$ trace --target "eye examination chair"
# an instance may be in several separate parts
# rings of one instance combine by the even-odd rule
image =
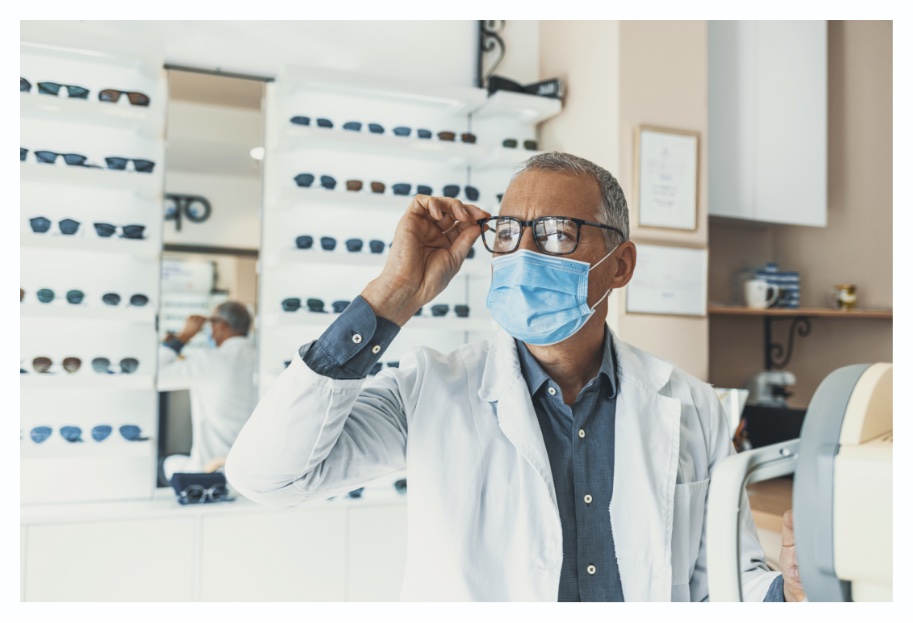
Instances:
[[[747,484],[794,474],[792,502],[797,561],[807,601],[892,601],[892,570],[893,364],[887,363],[849,365],[833,371],[822,381],[812,398],[798,439],[735,454],[721,461],[711,482],[708,501],[708,580],[710,601],[742,601],[739,565],[739,520],[741,513],[752,512],[741,504]]]

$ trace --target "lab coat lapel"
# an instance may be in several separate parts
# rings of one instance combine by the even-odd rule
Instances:
[[[613,333],[612,337],[617,356],[619,388],[616,401],[615,444],[616,449],[613,494],[610,509],[612,527],[625,601],[668,601],[671,597],[671,547],[673,512],[680,434],[681,401],[666,395],[673,366],[620,340]]]
[[[526,382],[523,378],[514,338],[500,329],[493,339],[486,360],[481,385],[477,394],[484,401],[494,403],[500,429],[517,450],[541,477],[557,512],[557,499],[548,456],[541,430]]]

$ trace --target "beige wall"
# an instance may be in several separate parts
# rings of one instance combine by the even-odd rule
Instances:
[[[633,203],[633,132],[637,124],[650,124],[706,132],[706,91],[707,77],[705,22],[541,21],[540,26],[540,65],[542,78],[560,77],[567,81],[568,89],[562,114],[542,125],[540,136],[543,149],[570,152],[598,163],[617,177],[631,205],[632,238],[637,242],[668,242],[704,247],[707,239],[706,192],[706,147],[702,141],[701,160],[699,229],[696,233],[665,235],[637,229],[636,207]],[[610,296],[609,323],[621,338],[669,360],[704,380],[708,375],[707,319],[625,315],[623,290]]]
[[[857,284],[860,308],[893,308],[892,96],[892,22],[830,21],[828,27],[828,222],[827,228],[784,226],[750,228],[716,220],[711,223],[711,300],[729,301],[731,293],[728,278],[743,265],[774,259],[783,269],[800,271],[802,306],[824,307],[826,290],[835,283],[850,282]],[[812,333],[796,342],[792,362],[786,367],[798,377],[792,404],[806,407],[817,385],[832,369],[849,364],[893,360],[893,324],[885,320],[822,319],[812,320]],[[710,380],[718,385],[739,385],[763,367],[761,320],[715,317],[711,324],[710,356],[711,360]],[[790,322],[780,321],[774,324],[775,341],[784,341]]]

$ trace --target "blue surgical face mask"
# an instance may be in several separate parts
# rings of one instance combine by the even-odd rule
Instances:
[[[586,262],[521,250],[492,259],[492,280],[486,304],[496,322],[513,337],[528,344],[547,346],[563,341],[578,332],[592,315],[595,308],[607,297],[611,290],[607,291],[592,308],[588,304],[588,274],[612,254],[614,249],[592,267]]]

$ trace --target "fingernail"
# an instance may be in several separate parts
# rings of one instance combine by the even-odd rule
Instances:
[[[790,571],[790,577],[794,579],[798,579],[799,576],[798,569],[794,567]]]

